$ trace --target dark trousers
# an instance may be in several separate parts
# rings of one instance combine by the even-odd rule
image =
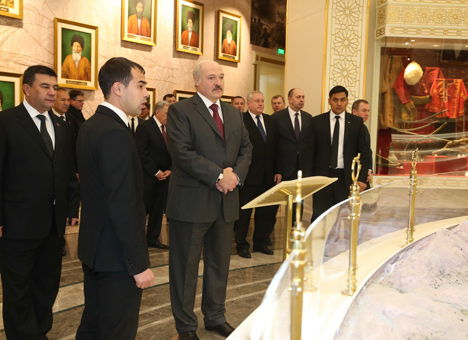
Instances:
[[[171,304],[178,334],[199,328],[197,318],[193,310],[195,301],[199,265],[202,248],[204,264],[202,299],[201,309],[204,315],[204,325],[210,327],[225,323],[225,307],[226,291],[231,251],[231,245],[234,222],[227,223],[221,215],[216,220],[210,223],[196,223],[184,222],[171,219],[170,230],[170,240],[173,245],[169,249],[169,271]]]
[[[62,259],[62,250],[64,243],[63,235],[58,235],[54,225],[49,235],[44,240],[17,240],[0,238],[0,268],[3,292],[3,316],[5,333],[8,340],[42,340],[47,339],[46,333],[52,328],[53,317],[52,310],[59,288]]]
[[[254,223],[255,227],[253,237],[254,246],[260,246],[265,245],[267,238],[274,229],[274,226],[276,222],[276,214],[278,209],[278,205],[265,207],[255,208]],[[236,248],[239,250],[244,249],[248,250],[250,245],[246,239],[248,232],[252,211],[254,209],[240,209],[240,218],[235,223],[234,228],[235,232]],[[247,185],[241,188],[239,195],[240,199],[240,207],[246,204],[269,189],[271,186],[264,184],[262,185]]]
[[[147,242],[152,242],[156,241],[159,237],[161,232],[163,216],[164,215],[167,193],[168,181],[166,180],[153,185],[150,190],[145,190],[144,197],[146,212],[149,216],[148,215],[147,236]]]
[[[76,335],[76,340],[105,340],[109,339],[118,340],[128,340],[135,339],[138,326],[139,312],[142,294],[142,290],[137,287],[134,278],[126,272],[95,272],[83,264],[85,307],[83,311],[81,322]]]
[[[333,182],[333,183],[317,192],[313,196],[313,214],[311,220],[311,222],[315,221],[318,217],[331,207],[336,204],[348,198],[349,196],[349,189],[346,184],[345,180],[344,171],[343,169],[336,169],[334,170],[330,169],[329,172],[328,177],[333,178],[337,178],[337,181]]]

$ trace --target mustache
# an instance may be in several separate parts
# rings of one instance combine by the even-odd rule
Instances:
[[[219,85],[215,85],[213,88],[213,90],[219,90],[217,89],[222,90],[224,89]]]

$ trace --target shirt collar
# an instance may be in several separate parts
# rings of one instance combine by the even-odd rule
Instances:
[[[331,109],[330,112],[330,120],[335,120],[335,116],[339,116],[340,118],[344,120],[345,114],[346,112],[344,111],[340,114],[335,114]]]
[[[248,111],[250,115],[254,121],[254,122],[258,121],[256,119],[257,115],[253,114],[250,110]],[[262,114],[259,116],[261,120],[263,118],[262,115]]]
[[[288,106],[288,110],[290,115],[293,117],[295,117],[295,115],[296,111],[295,111],[291,108]],[[300,114],[298,115],[301,116],[301,112],[300,110],[296,112]]]
[[[208,109],[212,105],[213,103],[213,102],[204,96],[199,92],[197,92],[200,97]],[[214,104],[218,105],[218,108],[221,108],[220,102],[219,98]]]
[[[116,113],[119,117],[125,124],[128,128],[129,126],[128,119],[126,114],[120,109],[116,107],[108,102],[105,101],[100,104],[100,105],[104,106],[110,109]]]
[[[41,114],[41,113],[29,104],[26,99],[24,99],[23,104],[25,107],[27,111],[31,117],[31,118],[35,118],[36,116]],[[46,117],[46,120],[50,120],[49,115],[45,114],[48,112],[46,110],[42,115]]]
[[[156,115],[153,115],[153,117],[155,121],[159,128],[160,130],[162,125],[156,117]]]

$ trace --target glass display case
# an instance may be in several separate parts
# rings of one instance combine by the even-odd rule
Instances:
[[[410,154],[418,147],[421,156],[417,168],[419,174],[431,174],[466,170],[468,150],[468,124],[467,120],[468,106],[468,40],[405,38],[388,37],[381,40],[381,54],[379,88],[377,148],[375,152],[376,175],[407,175],[411,170]]]

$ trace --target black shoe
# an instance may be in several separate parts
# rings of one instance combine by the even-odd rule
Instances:
[[[161,249],[169,249],[169,247],[168,246],[163,244],[157,239],[151,242],[148,242],[148,247],[156,248]]]
[[[254,244],[253,249],[255,251],[260,252],[267,255],[272,255],[274,254],[273,250],[270,250],[266,245],[256,246]]]
[[[198,338],[196,331],[186,331],[188,332],[180,333],[178,339],[181,340],[199,340],[199,336]]]
[[[240,257],[247,258],[251,258],[251,255],[248,249],[241,249],[237,250],[237,252]]]
[[[215,326],[207,327],[209,326],[205,326],[205,329],[209,331],[214,331],[224,337],[228,337],[234,330],[234,328],[226,322],[223,323]]]

